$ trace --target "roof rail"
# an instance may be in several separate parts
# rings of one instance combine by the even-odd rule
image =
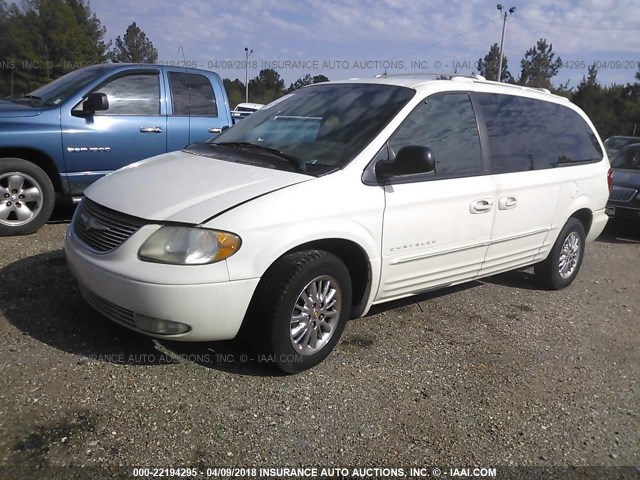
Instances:
[[[484,79],[481,77],[476,79],[477,83],[482,83],[494,85],[499,85],[504,87],[520,89],[521,90],[530,91],[552,95],[557,97],[566,99],[566,98],[556,94],[552,93],[549,89],[540,87],[532,87],[514,84],[494,81]]]
[[[420,76],[430,76],[451,77],[451,78],[455,77],[472,78],[470,79],[486,80],[481,75],[473,74],[463,74],[447,72],[425,72],[419,71],[417,72],[408,72],[389,74],[385,73],[375,75],[374,78],[396,77],[401,76],[407,76],[411,77]]]
[[[398,77],[404,76],[411,77],[429,76],[430,77],[445,77],[442,79],[453,80],[457,78],[464,79],[469,79],[475,82],[485,84],[498,85],[509,88],[513,88],[521,90],[530,91],[552,95],[556,97],[569,100],[565,97],[552,93],[548,88],[535,87],[531,87],[496,81],[488,80],[480,74],[465,74],[441,72],[405,72],[407,73],[381,74],[375,75],[375,78]]]

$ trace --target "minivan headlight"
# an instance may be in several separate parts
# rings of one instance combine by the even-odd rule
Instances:
[[[214,263],[225,259],[231,256],[240,248],[241,238],[231,233],[201,228],[177,226],[163,226],[152,234],[139,249],[139,259],[146,261],[180,265],[200,265]]]

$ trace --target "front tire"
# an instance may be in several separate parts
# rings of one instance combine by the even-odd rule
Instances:
[[[47,222],[53,210],[55,201],[55,192],[51,181],[45,172],[36,165],[23,159],[13,158],[0,159],[0,236],[28,235],[35,232]]]
[[[267,354],[266,358],[284,372],[292,374],[311,368],[324,360],[336,346],[345,328],[351,306],[352,290],[350,274],[343,262],[333,254],[324,251],[312,250],[289,254],[280,259],[268,269],[260,283],[250,313],[250,320],[255,327],[252,343],[259,354]]]
[[[555,290],[559,290],[564,288],[571,284],[577,275],[583,261],[585,249],[585,232],[583,224],[577,219],[572,217],[567,222],[561,231],[547,259],[539,263],[534,266],[534,272],[537,280],[545,287]]]

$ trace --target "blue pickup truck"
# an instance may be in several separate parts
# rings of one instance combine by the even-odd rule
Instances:
[[[83,68],[72,72],[22,97],[0,102],[0,236],[29,234],[38,230],[50,217],[56,200],[67,198],[79,200],[88,185],[112,171],[141,159],[180,149],[192,143],[207,140],[232,125],[229,102],[220,77],[211,71],[165,66],[133,64],[102,64]],[[168,194],[172,186],[167,185]]]

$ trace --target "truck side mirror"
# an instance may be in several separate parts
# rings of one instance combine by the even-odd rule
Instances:
[[[432,150],[428,147],[417,145],[411,145],[401,148],[394,159],[390,161],[380,161],[375,166],[375,172],[378,180],[384,182],[392,178],[402,176],[428,173],[435,170],[435,161]]]
[[[82,103],[82,110],[78,110],[74,109],[73,114],[80,116],[86,116],[94,114],[97,111],[105,111],[109,109],[109,103],[107,95],[103,93],[99,92],[94,92],[89,95]]]

